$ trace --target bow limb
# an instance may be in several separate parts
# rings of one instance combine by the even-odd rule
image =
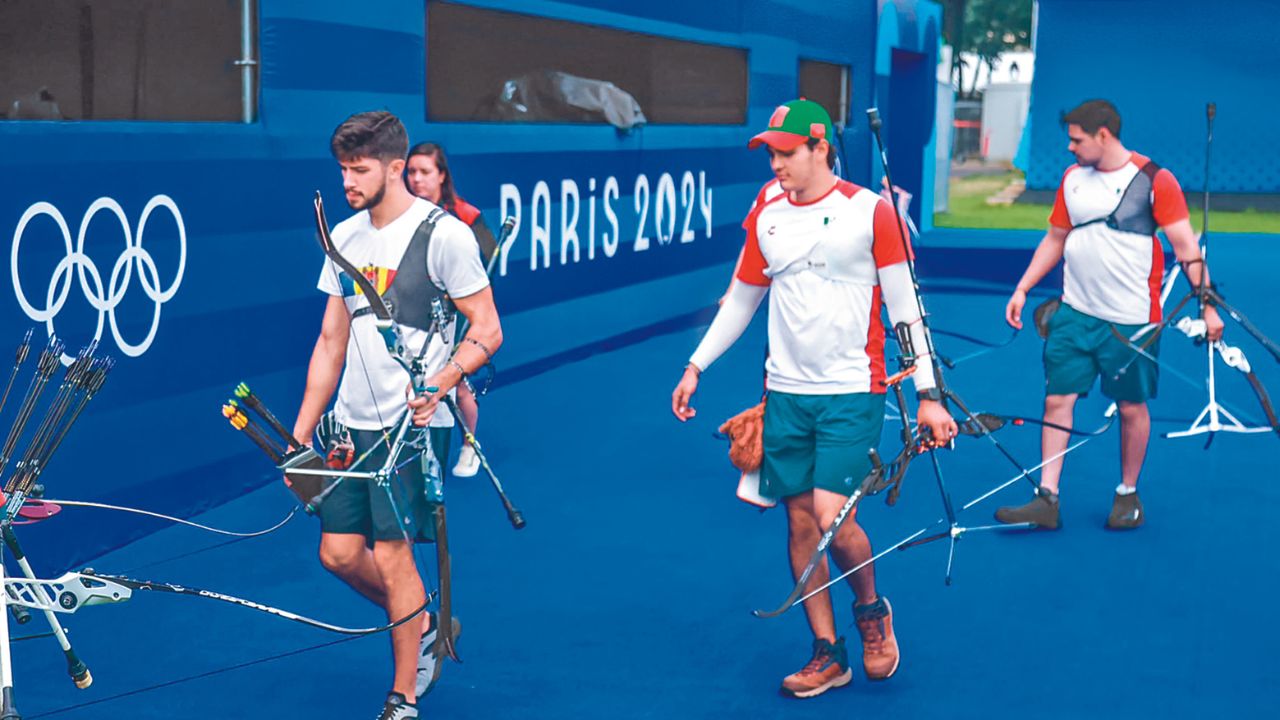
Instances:
[[[1259,329],[1250,319],[1229,303],[1218,293],[1216,289],[1211,286],[1203,289],[1204,301],[1217,307],[1223,311],[1261,344],[1273,357],[1276,361],[1280,363],[1280,346]]]
[[[1208,383],[1204,380],[1197,380],[1192,378],[1123,336],[1123,334],[1116,333],[1121,341],[1134,352],[1134,356],[1117,372],[1117,376],[1126,371],[1133,361],[1140,357],[1146,359],[1172,376],[1178,379],[1188,386],[1198,390],[1205,390]],[[1237,411],[1219,400],[1219,404],[1232,413],[1252,424],[1257,424],[1255,420]],[[1108,412],[1112,412],[1116,406],[1114,402]],[[1116,332],[1113,325],[1112,331]],[[1264,413],[1266,408],[1264,404]]]
[[[872,467],[860,485],[849,497],[820,539],[804,569],[800,572],[792,591],[778,607],[772,610],[754,610],[753,614],[761,619],[779,616],[798,603],[815,570],[825,559],[826,553],[847,518],[853,515],[856,506],[865,496],[877,494],[889,486],[891,496],[896,502],[896,494],[911,460],[921,452],[921,446],[913,437],[913,442],[902,449],[898,455],[887,465],[882,463],[874,448],[869,451]]]
[[[1241,349],[1225,344],[1222,340],[1214,341],[1213,346],[1227,366],[1236,369],[1244,375],[1258,400],[1270,427],[1280,434],[1280,423],[1268,392],[1254,371],[1246,356]]]
[[[400,327],[394,320],[390,308],[369,279],[357,267],[341,254],[331,236],[320,192],[317,191],[313,202],[319,243],[326,256],[344,273],[349,277],[368,302],[375,321],[375,325],[393,359],[405,369],[413,381],[417,392],[421,392],[422,377],[409,357],[409,352]]]
[[[1270,397],[1267,391],[1255,373],[1251,371],[1246,373],[1246,378],[1256,395],[1270,426],[1280,435],[1280,418],[1278,418]]]
[[[388,323],[392,323],[392,316],[389,308],[370,280],[352,263],[341,254],[331,236],[323,205],[321,194],[317,190],[314,202],[315,215],[317,226],[319,243],[326,256],[345,273],[360,290],[368,302],[376,318]]]
[[[883,474],[883,466],[876,463],[861,485],[850,495],[831,524],[821,537],[806,566],[800,573],[792,590],[784,601],[774,610],[754,610],[752,614],[759,618],[769,618],[779,616],[795,605],[804,592],[813,573],[819,565],[825,561],[825,554],[845,520],[859,501],[865,494],[866,489],[874,484],[879,479],[875,476]]]
[[[457,662],[461,662],[456,650],[453,633],[453,621],[451,607],[451,558],[449,554],[445,505],[441,502],[434,505],[433,514],[439,582],[439,609],[437,615],[436,637],[433,651],[437,657],[448,657]]]
[[[174,584],[140,580],[95,572],[91,569],[81,570],[80,575],[116,585],[132,590],[143,590],[171,594],[201,597],[246,608],[337,634],[362,636],[385,632],[408,622],[422,613],[432,598],[427,597],[427,602],[411,613],[390,623],[379,626],[359,628],[342,626],[321,621],[286,610],[230,595],[213,591]]]

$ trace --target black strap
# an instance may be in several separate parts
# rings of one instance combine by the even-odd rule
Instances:
[[[1112,229],[1146,235],[1154,235],[1156,227],[1150,193],[1154,188],[1155,177],[1162,168],[1153,161],[1147,160],[1126,186],[1116,207],[1107,215],[1089,220],[1073,226],[1072,230],[1103,222]],[[1147,191],[1141,198],[1131,197],[1140,180],[1144,180],[1143,185]]]

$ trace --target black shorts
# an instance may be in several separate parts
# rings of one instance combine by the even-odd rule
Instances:
[[[361,534],[370,542],[402,539],[407,535],[419,542],[432,542],[435,538],[432,508],[425,495],[424,475],[419,457],[404,462],[412,452],[402,451],[402,467],[387,478],[385,484],[363,478],[343,478],[322,503],[318,511],[322,533]],[[350,430],[357,458],[372,446],[373,452],[354,470],[370,472],[380,469],[387,459],[388,446],[381,431]],[[452,428],[433,428],[429,430],[431,445],[440,464],[441,472],[447,472]],[[404,514],[398,518],[396,509]]]

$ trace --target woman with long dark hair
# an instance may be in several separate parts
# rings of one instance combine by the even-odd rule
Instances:
[[[497,250],[496,238],[485,223],[479,210],[458,196],[443,148],[436,143],[424,142],[414,146],[410,151],[405,173],[406,184],[413,195],[428,200],[457,217],[472,228],[483,260],[487,268]],[[474,432],[478,421],[478,402],[466,383],[457,386],[457,404],[467,426]],[[464,442],[459,458],[452,470],[455,477],[472,477],[479,472],[479,459],[469,443]]]

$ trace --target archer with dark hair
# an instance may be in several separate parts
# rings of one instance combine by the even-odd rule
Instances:
[[[828,142],[828,148],[825,161],[829,170],[835,170],[836,154],[834,145]],[[805,142],[810,151],[814,151],[823,140],[816,138],[810,138]]]
[[[1070,111],[1062,114],[1061,124],[1065,129],[1071,125],[1077,125],[1086,135],[1096,135],[1102,128],[1106,128],[1114,138],[1120,139],[1121,121],[1118,111],[1111,102],[1102,99],[1088,100]]]
[[[403,125],[395,115],[386,111],[370,111],[352,115],[337,127],[331,137],[330,148],[334,157],[340,161],[348,161],[358,158],[374,159],[386,163],[404,161],[408,148],[407,134]]]
[[[457,193],[445,151],[438,143],[422,142],[410,149],[405,175],[406,185],[412,194],[436,204],[468,225],[472,230],[478,244],[482,260],[487,268],[498,249],[496,239],[484,220],[479,209],[463,200]],[[457,403],[465,422],[473,433],[476,429],[479,411],[476,396],[465,382],[458,386]],[[480,461],[472,446],[464,441],[458,459],[451,472],[458,477],[474,477],[480,470]]]
[[[1158,338],[1162,315],[1160,296],[1165,258],[1156,230],[1163,230],[1193,286],[1208,280],[1181,188],[1172,173],[1120,143],[1120,116],[1112,102],[1091,99],[1061,116],[1076,163],[1064,172],[1049,221],[1049,228],[1006,306],[1006,322],[1021,329],[1021,314],[1029,291],[1062,260],[1064,279],[1061,301],[1051,300],[1036,311],[1037,328],[1046,339],[1044,354],[1046,389],[1042,451],[1044,458],[1059,458],[1045,463],[1035,498],[1023,506],[998,508],[996,518],[1003,523],[1033,523],[1044,530],[1060,528],[1058,491],[1069,434],[1056,427],[1072,427],[1075,401],[1089,392],[1100,376],[1102,393],[1117,402],[1121,423],[1120,480],[1105,527],[1113,529],[1135,529],[1146,520],[1136,489],[1151,432],[1147,400],[1156,397]],[[1210,342],[1222,337],[1223,323],[1214,307],[1205,305],[1201,309]]]
[[[388,111],[353,114],[334,130],[329,146],[340,168],[346,200],[356,213],[331,229],[334,247],[389,306],[406,347],[431,374],[421,386],[427,390],[405,401],[411,378],[390,352],[371,350],[386,345],[368,298],[331,257],[325,259],[317,287],[329,297],[309,365],[305,392],[294,428],[295,438],[311,438],[336,390],[333,417],[353,457],[376,468],[388,460],[390,431],[410,412],[416,426],[429,428],[430,454],[443,465],[447,462],[453,418],[449,412],[435,412],[439,400],[486,363],[502,343],[501,326],[471,227],[429,202],[412,196],[403,181],[408,142],[404,125]],[[320,559],[323,566],[387,612],[388,618],[405,618],[426,605],[425,588],[414,558],[414,543],[435,541],[443,530],[439,502],[428,498],[423,462],[405,462],[383,483],[364,480],[334,483],[318,512],[321,525]],[[417,703],[437,682],[446,646],[436,640],[441,631],[454,641],[460,629],[455,617],[445,620],[447,605],[442,598],[439,613],[426,613],[423,622],[406,622],[391,631],[394,678],[379,720],[408,720],[419,717]],[[444,328],[420,311],[435,304],[449,307]],[[464,342],[453,342],[459,312],[470,324]]]

